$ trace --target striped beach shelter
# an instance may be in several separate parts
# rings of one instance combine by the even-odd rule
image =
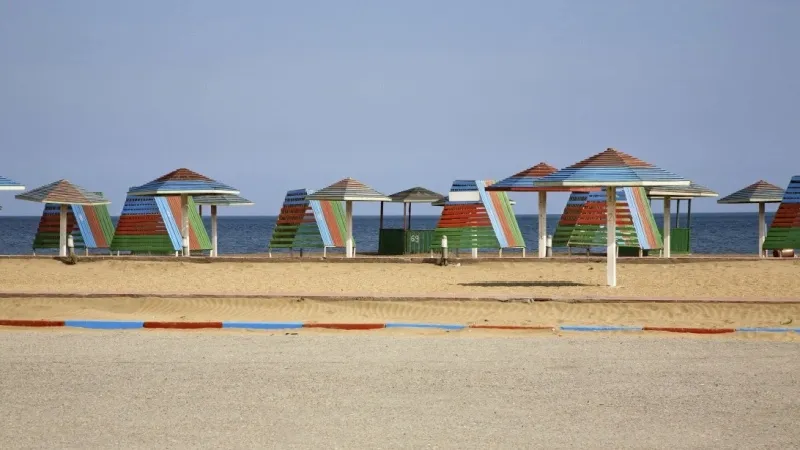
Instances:
[[[676,200],[677,204],[675,229],[680,228],[680,202],[683,200],[687,201],[687,228],[690,234],[691,222],[691,211],[692,199],[697,198],[708,198],[719,197],[718,193],[704,186],[692,182],[687,186],[658,186],[647,189],[647,194],[650,199],[659,198],[663,199],[663,237],[664,243],[663,256],[667,258],[671,257],[671,204],[672,200]]]
[[[16,199],[48,204],[58,204],[60,208],[59,219],[59,255],[63,257],[67,256],[67,224],[68,210],[71,205],[93,206],[102,205],[106,205],[110,203],[103,195],[98,193],[89,191],[66,180],[60,180],[14,196]]]
[[[617,249],[616,236],[616,213],[617,187],[689,186],[690,181],[611,147],[604,151],[584,160],[534,181],[534,186],[547,187],[606,187],[607,221],[607,285],[613,287],[617,285],[616,268]]]
[[[346,210],[346,258],[354,258],[353,247],[352,203],[355,201],[362,202],[390,202],[392,199],[357,180],[347,177],[325,188],[314,192],[307,197],[308,200],[344,201]]]
[[[764,180],[761,180],[718,200],[717,203],[722,204],[758,204],[758,250],[760,258],[764,256],[764,245],[766,233],[765,212],[767,203],[781,203],[783,199],[785,191],[781,188]]]
[[[207,194],[205,195],[192,196],[195,203],[199,206],[201,212],[203,205],[210,205],[211,229],[212,236],[211,237],[212,242],[211,257],[218,257],[218,238],[217,215],[217,206],[251,206],[255,203],[238,195],[230,194]],[[199,214],[202,216],[202,212]]]
[[[534,183],[543,177],[556,172],[556,168],[544,162],[541,162],[533,166],[498,182],[486,188],[487,191],[532,192],[538,192],[538,254],[539,258],[546,258],[546,238],[547,234],[546,223],[546,212],[547,192],[571,192],[574,188],[558,186],[536,186]],[[584,192],[599,190],[599,188],[587,188]]]
[[[164,175],[148,183],[130,189],[127,195],[138,196],[153,196],[180,195],[181,203],[181,232],[183,251],[183,256],[190,256],[189,235],[189,196],[210,195],[239,195],[240,191],[232,187],[186,168],[180,168]]]

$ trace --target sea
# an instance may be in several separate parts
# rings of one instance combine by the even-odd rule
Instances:
[[[757,213],[693,213],[691,223],[692,254],[757,254]],[[220,255],[229,254],[265,254],[276,220],[276,216],[218,216],[218,242]],[[32,245],[40,217],[26,216],[0,216],[0,255],[19,255],[32,254]],[[358,252],[377,252],[379,216],[356,216],[353,220],[354,237],[358,245]],[[516,215],[529,252],[537,251],[538,246],[537,234],[538,220],[536,215]],[[440,216],[421,216],[413,216],[412,229],[434,229]],[[384,216],[384,228],[402,228],[403,216]],[[554,214],[547,217],[548,234],[553,235],[560,215]],[[37,250],[37,254],[55,253],[55,250]],[[661,225],[663,218],[660,214],[655,214],[656,222]],[[210,217],[204,216],[206,227],[210,231]],[[771,223],[773,214],[767,213],[767,224]],[[685,228],[685,215],[680,225]],[[111,217],[116,224],[117,217]]]

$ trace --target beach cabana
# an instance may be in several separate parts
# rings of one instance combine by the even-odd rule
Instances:
[[[67,234],[73,236],[75,248],[84,248],[88,255],[89,249],[109,249],[114,233],[114,226],[106,203],[92,206],[86,205],[70,204],[67,208]],[[61,204],[46,203],[33,242],[34,255],[37,249],[58,249],[60,242],[60,214]],[[103,196],[103,192],[93,192],[99,196]]]
[[[758,252],[760,257],[764,257],[765,228],[765,205],[768,203],[781,203],[784,196],[784,190],[781,188],[764,180],[760,180],[744,188],[718,200],[717,203],[722,204],[758,204]]]
[[[353,245],[352,202],[390,202],[390,198],[355,179],[348,177],[307,196],[308,200],[341,201],[345,202],[346,216],[345,222],[346,236],[346,241],[345,245],[347,258],[354,258]]]
[[[673,250],[679,253],[691,253],[691,215],[692,199],[699,198],[709,198],[718,197],[718,193],[704,186],[692,182],[689,186],[660,186],[648,188],[648,198],[653,199],[663,198],[663,225],[662,230],[664,245],[663,256],[669,258]],[[687,219],[685,228],[680,228],[680,208],[682,200],[687,201]],[[671,206],[672,200],[676,200],[676,213],[674,230],[671,224]]]
[[[493,184],[493,180],[457,180],[453,183],[435,230],[431,249],[441,249],[441,238],[447,235],[448,247],[455,249],[471,249],[473,258],[477,257],[479,249],[492,249],[519,248],[525,254],[525,244],[507,192],[499,191],[487,191],[487,187]]]
[[[793,256],[793,250],[800,249],[800,176],[792,177],[788,186],[784,193],[782,200],[776,212],[771,225],[764,240],[763,248],[766,249],[777,251],[777,256],[785,256],[788,249]]]
[[[268,247],[269,257],[273,256],[271,250],[281,248],[291,251],[296,248],[302,250],[306,248],[323,248],[323,257],[327,257],[327,248],[345,248],[346,237],[345,228],[345,208],[342,201],[331,201],[309,200],[308,196],[315,191],[308,189],[295,189],[287,192],[272,233]]]
[[[106,205],[111,202],[102,196],[104,195],[94,192],[88,191],[81,187],[73,184],[66,180],[60,180],[17,195],[16,194],[15,198],[22,200],[48,204],[55,204],[59,205],[59,255],[63,257],[67,256],[67,240],[68,212],[71,205],[87,206]]]
[[[608,286],[616,286],[617,282],[616,274],[617,240],[616,226],[617,222],[616,213],[617,188],[622,187],[685,186],[690,185],[690,181],[613,148],[609,148],[604,151],[570,166],[536,180],[533,185],[544,187],[569,187],[573,188],[606,187],[606,216],[607,282]]]
[[[215,194],[213,195],[198,195],[193,197],[195,204],[199,206],[198,214],[202,217],[201,209],[203,205],[210,205],[211,231],[211,250],[210,257],[218,257],[218,238],[217,215],[217,206],[253,206],[253,202],[238,195],[228,194]]]
[[[422,187],[414,187],[409,189],[389,195],[392,203],[403,203],[403,224],[401,229],[384,228],[384,202],[380,202],[379,238],[378,253],[384,255],[393,255],[411,253],[423,253],[429,251],[434,230],[412,230],[412,203],[426,203],[431,204],[445,199],[442,195]]]
[[[540,162],[532,167],[517,173],[486,188],[489,191],[530,192],[538,192],[538,254],[539,258],[546,258],[546,239],[547,235],[546,222],[546,212],[547,192],[572,192],[571,188],[557,186],[543,187],[534,185],[535,181],[545,176],[557,172],[556,168],[544,162]]]
[[[222,194],[239,195],[239,190],[185,168],[181,168],[164,175],[148,183],[130,189],[127,195],[136,196],[166,196],[179,195],[181,209],[180,232],[182,240],[183,256],[190,256],[190,250],[189,235],[190,231],[189,220],[189,196],[205,195],[209,194],[216,195]]]

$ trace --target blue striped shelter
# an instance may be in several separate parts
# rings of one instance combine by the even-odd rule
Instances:
[[[534,182],[534,186],[547,187],[643,187],[666,186],[688,186],[691,182],[674,173],[665,170],[613,148],[609,148],[604,151],[584,160],[541,178]],[[616,286],[616,259],[617,255],[616,232],[616,189],[606,189],[607,203],[607,286]],[[669,237],[664,235],[664,247],[669,245]]]
[[[251,206],[255,203],[236,194],[206,194],[193,197],[195,204],[199,205],[200,216],[202,216],[202,205],[210,205],[211,229],[212,236],[211,237],[212,244],[211,257],[218,257],[218,238],[217,215],[217,206]]]
[[[127,194],[134,196],[153,196],[180,195],[181,201],[181,234],[183,242],[183,256],[190,256],[189,235],[189,222],[188,197],[200,195],[236,195],[241,194],[239,190],[201,174],[185,168],[180,168],[164,175],[146,184],[132,188]]]

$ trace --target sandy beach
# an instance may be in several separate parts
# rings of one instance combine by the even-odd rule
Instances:
[[[79,263],[71,266],[51,259],[0,259],[0,293],[120,293],[161,294],[297,294],[372,295],[376,294],[407,295],[466,295],[585,296],[670,297],[690,299],[717,298],[759,299],[800,297],[800,261],[702,261],[680,264],[641,264],[620,262],[618,270],[619,288],[605,287],[605,265],[597,262],[556,261],[538,262],[490,262],[441,267],[432,264],[291,262],[281,263],[224,262],[196,263],[167,260],[163,262],[124,260],[103,260]]]

